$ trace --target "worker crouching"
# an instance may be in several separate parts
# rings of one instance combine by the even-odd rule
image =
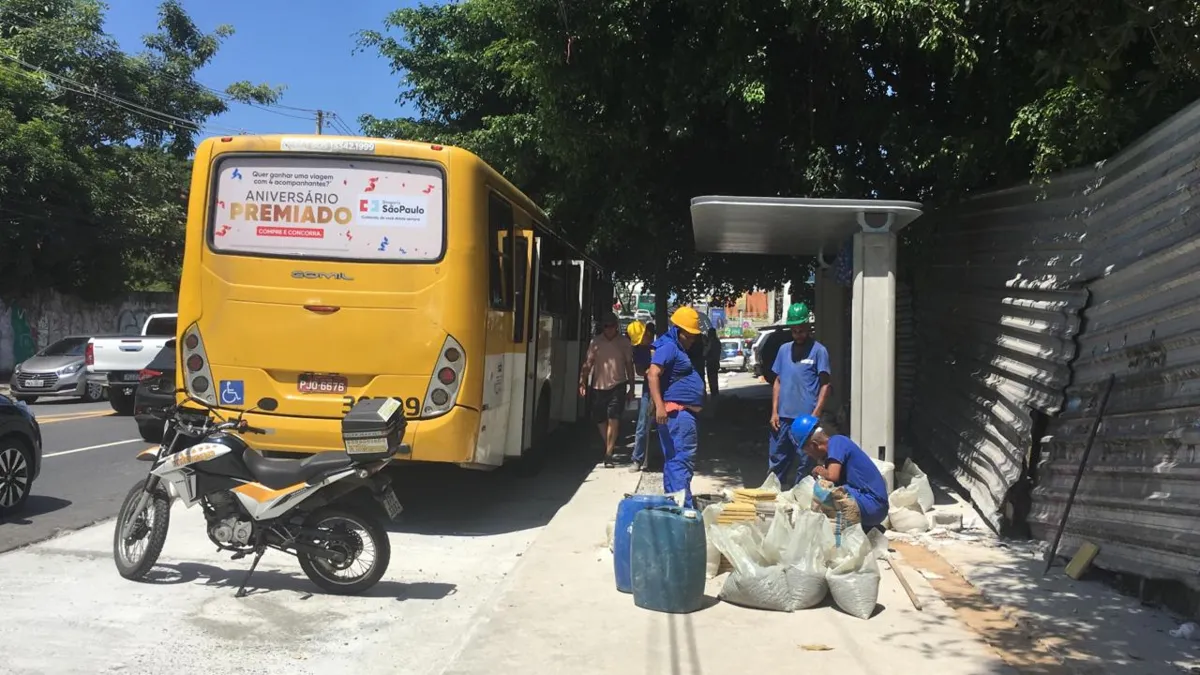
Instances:
[[[814,503],[829,517],[844,526],[860,523],[864,531],[880,526],[888,515],[887,483],[873,461],[856,443],[846,436],[830,435],[821,428],[815,416],[808,415],[796,418],[791,427],[792,442],[818,464],[811,474],[818,480],[814,490]]]
[[[699,316],[695,309],[686,306],[678,308],[670,319],[671,326],[653,345],[654,351],[647,377],[654,407],[660,442],[664,456],[664,491],[668,494],[684,491],[685,507],[693,507],[691,483],[694,472],[694,460],[698,444],[697,414],[701,411],[704,399],[704,383],[687,353],[701,334]]]

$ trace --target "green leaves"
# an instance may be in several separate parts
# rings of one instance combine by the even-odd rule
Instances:
[[[234,101],[273,103],[283,89],[243,82],[231,84],[227,92],[211,89],[195,81],[195,72],[210,62],[232,29],[226,25],[206,34],[197,27],[176,0],[165,1],[159,8],[158,32],[145,37],[145,52],[126,55],[103,30],[103,5],[93,0],[3,0],[0,4],[0,293],[9,298],[50,288],[97,300],[131,289],[159,288],[177,283],[186,207],[179,195],[189,179],[191,155],[199,128]]]
[[[569,235],[620,274],[661,281],[682,294],[729,293],[806,276],[807,261],[767,257],[698,255],[693,251],[688,205],[692,196],[717,194],[916,199],[935,207],[983,189],[1005,186],[1106,157],[1199,95],[1200,4],[1193,0],[1159,2],[1014,0],[681,0],[594,2],[551,0],[463,0],[455,4],[395,11],[384,24],[360,35],[360,47],[381,52],[401,78],[399,98],[419,105],[418,120],[363,119],[370,133],[465,145],[483,156],[549,209]]]

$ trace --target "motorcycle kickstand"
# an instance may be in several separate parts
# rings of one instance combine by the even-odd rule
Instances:
[[[262,557],[265,552],[266,548],[261,541],[261,535],[256,542],[255,552],[255,556],[250,567],[234,597],[241,598],[247,595],[245,588],[254,572]]]

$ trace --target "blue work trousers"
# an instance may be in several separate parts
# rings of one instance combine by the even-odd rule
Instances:
[[[789,418],[780,418],[780,426],[778,430],[772,430],[770,434],[769,449],[769,470],[775,474],[783,490],[788,490],[800,481],[811,471],[812,463],[806,454],[795,445],[790,430],[794,420]],[[790,483],[787,479],[789,473],[794,467],[797,471],[794,478]]]
[[[636,430],[632,455],[632,461],[636,464],[643,465],[647,461],[646,453],[649,440],[651,422],[653,415],[653,408],[648,383],[643,381],[642,393],[639,405]]]
[[[681,491],[685,492],[685,507],[694,509],[691,488],[691,483],[694,473],[694,460],[698,443],[698,433],[696,415],[689,410],[668,413],[667,425],[659,425],[658,433],[664,456],[664,490],[667,495]]]

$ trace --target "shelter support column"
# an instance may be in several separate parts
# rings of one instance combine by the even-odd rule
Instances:
[[[849,399],[850,374],[844,371],[845,355],[850,347],[844,340],[845,328],[845,295],[836,282],[834,269],[826,264],[823,255],[818,257],[819,265],[815,275],[815,305],[814,310],[816,321],[815,330],[816,338],[828,349],[831,366],[831,389],[824,411],[826,416],[833,417],[844,432],[847,421],[839,417]]]
[[[869,224],[865,213],[860,213],[858,219],[862,231],[854,235],[853,246],[854,273],[852,311],[851,436],[867,453],[882,460],[894,463],[895,369],[895,279],[897,239],[891,228],[893,217],[889,213],[886,223],[876,228]]]

